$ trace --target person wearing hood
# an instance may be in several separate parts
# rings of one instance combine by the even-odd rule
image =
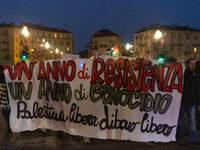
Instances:
[[[197,110],[200,110],[200,81],[198,76],[196,75],[195,70],[195,63],[194,59],[191,59],[191,58],[186,61],[186,68],[184,74],[184,83],[183,88],[182,97],[179,115],[177,130],[177,138],[180,137],[180,133],[182,128],[182,123],[184,116],[185,112],[186,113],[189,123],[189,130],[191,142],[191,147],[199,147],[200,145],[200,144],[198,141],[198,137],[196,131],[195,115],[197,106]]]

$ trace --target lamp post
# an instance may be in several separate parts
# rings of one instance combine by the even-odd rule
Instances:
[[[26,59],[27,57],[29,57],[28,55],[30,55],[28,54],[29,52],[28,52],[28,47],[26,46],[26,42],[27,42],[26,37],[29,35],[29,32],[26,26],[23,27],[22,32],[23,35],[24,35],[25,40],[23,44],[23,50],[21,54],[22,55],[21,58]],[[27,53],[28,52],[28,53]]]
[[[49,43],[47,42],[46,41],[45,46],[47,50],[47,59],[49,59],[49,51],[48,53]]]
[[[159,41],[162,36],[162,32],[159,31],[161,30],[157,30],[155,34],[155,38],[158,42],[157,56],[158,56],[159,46]]]
[[[56,53],[56,58],[57,60],[57,55],[59,51],[58,52],[58,48],[57,47],[55,51]]]

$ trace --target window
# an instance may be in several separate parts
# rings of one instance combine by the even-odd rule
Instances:
[[[54,45],[57,45],[57,41],[54,41]]]
[[[107,44],[104,44],[104,48],[107,48]]]
[[[54,37],[55,38],[57,38],[57,34],[55,32]]]
[[[16,39],[16,43],[18,41],[17,37]]]
[[[69,50],[69,48],[66,48],[66,52],[70,51]]]
[[[43,32],[43,37],[45,37],[45,32]]]
[[[154,51],[156,51],[156,47],[154,47]]]
[[[32,37],[32,43],[36,42],[35,41],[34,37],[33,39]]]
[[[194,46],[194,52],[198,51],[197,50],[196,46],[195,48]]]
[[[60,34],[60,38],[63,38],[63,34]]]
[[[37,31],[37,36],[39,36],[39,31]]]
[[[107,38],[105,38],[105,41],[107,41]]]
[[[18,57],[18,54],[16,54],[16,57]]]
[[[142,48],[140,50],[142,53]]]
[[[94,45],[94,50],[98,50],[98,45]]]
[[[67,40],[67,46],[71,45],[70,44],[69,40],[68,42]]]
[[[68,40],[70,37],[70,35],[67,35]]]
[[[103,48],[103,45],[101,44],[100,43],[99,48]]]
[[[39,41],[41,40],[37,39],[37,43],[41,42]]]
[[[60,34],[57,34],[57,38],[60,38]]]
[[[51,41],[51,40],[49,40],[48,42],[50,45]]]
[[[42,39],[42,42],[45,43],[45,39]]]
[[[178,47],[178,51],[180,51],[180,47]]]
[[[170,51],[173,51],[173,47],[170,47]]]
[[[48,33],[48,37],[51,37],[51,33]]]
[[[18,49],[17,45],[16,47],[16,51]]]
[[[60,45],[63,45],[63,41],[60,41]]]

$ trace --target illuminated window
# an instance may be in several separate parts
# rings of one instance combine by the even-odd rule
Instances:
[[[63,38],[63,34],[60,34],[60,38]]]
[[[57,38],[57,34],[55,32],[54,37],[55,38]]]
[[[41,40],[37,39],[37,43],[39,43],[39,41]]]
[[[42,39],[42,42],[45,43],[45,39]]]
[[[194,52],[198,51],[197,50],[196,46],[195,48],[194,46]]]

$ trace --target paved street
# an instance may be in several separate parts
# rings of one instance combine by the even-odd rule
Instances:
[[[45,134],[40,130],[33,131],[29,131],[18,133],[6,133],[6,124],[4,119],[0,113],[0,150],[25,150],[27,149],[32,150],[37,149],[37,150],[41,149],[45,149],[52,150],[50,149],[63,150],[75,150],[79,149],[88,150],[103,150],[101,149],[108,150],[120,150],[124,149],[129,150],[129,149],[144,150],[148,149],[149,150],[183,150],[192,149],[188,146],[190,145],[190,140],[188,134],[188,125],[185,119],[183,133],[184,137],[181,139],[177,140],[177,142],[161,143],[147,143],[139,142],[125,141],[111,140],[91,139],[91,144],[85,144],[83,140],[83,137],[78,136],[74,136],[61,132],[56,132],[51,130],[47,130],[47,133]],[[198,130],[198,134],[200,137],[200,130]],[[195,149],[199,149],[197,148],[192,148]]]

